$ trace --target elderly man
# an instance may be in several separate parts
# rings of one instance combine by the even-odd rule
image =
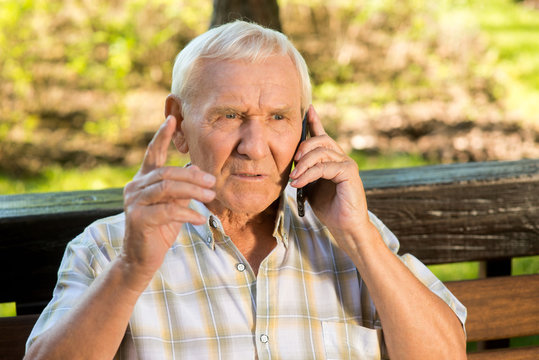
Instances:
[[[465,358],[465,337],[463,329],[466,310],[430,272],[412,255],[397,256],[398,239],[369,211],[356,164],[328,137],[311,103],[310,85],[306,63],[284,35],[249,23],[237,22],[216,28],[196,38],[178,55],[174,69],[172,91],[165,103],[166,120],[150,144],[140,170],[124,192],[125,213],[93,223],[67,246],[53,298],[39,319],[28,341],[28,358],[72,358],[207,359],[379,359]],[[191,165],[183,168],[164,167],[171,139],[179,151],[190,154]],[[296,189],[309,185],[304,217],[297,216]],[[312,136],[299,144],[304,113]]]

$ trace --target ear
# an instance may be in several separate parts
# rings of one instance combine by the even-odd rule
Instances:
[[[183,153],[188,153],[188,146],[185,135],[182,129],[182,124],[184,120],[182,113],[182,102],[180,98],[173,94],[169,94],[166,99],[165,106],[165,118],[172,114],[177,120],[176,129],[173,135],[173,142],[178,150]]]

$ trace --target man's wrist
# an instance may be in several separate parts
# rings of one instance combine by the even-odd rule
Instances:
[[[134,265],[127,261],[124,254],[120,254],[114,261],[113,266],[116,269],[120,286],[131,293],[138,298],[142,292],[146,289],[153,276],[143,275]]]
[[[385,246],[382,238],[376,226],[369,219],[367,221],[353,227],[353,230],[345,230],[341,229],[334,232],[332,230],[331,232],[335,238],[338,244],[359,267],[360,263],[364,263],[363,259],[371,254],[373,250],[380,246]]]

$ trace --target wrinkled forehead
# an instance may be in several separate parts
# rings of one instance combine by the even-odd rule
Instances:
[[[215,100],[217,96],[222,99],[237,97],[239,92],[243,91],[242,96],[249,96],[251,92],[264,92],[272,98],[284,97],[289,104],[297,104],[301,111],[302,100],[300,75],[295,67],[291,58],[287,55],[277,54],[257,61],[252,61],[248,59],[211,59],[204,58],[198,59],[192,72],[184,102],[191,104]]]

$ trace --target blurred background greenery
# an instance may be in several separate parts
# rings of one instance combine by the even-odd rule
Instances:
[[[539,158],[539,0],[488,0],[335,0],[279,0],[282,29],[304,55],[311,70],[314,103],[328,130],[363,169],[412,166],[438,163]],[[212,0],[0,0],[0,194],[123,187],[136,172],[147,144],[163,119],[163,105],[170,86],[171,71],[175,55],[188,41],[208,28],[212,12]],[[478,262],[449,267],[445,265],[430,267],[444,280],[475,278],[479,271]],[[533,257],[514,260],[514,274],[539,272],[539,259]],[[183,164],[189,160],[171,151],[171,164]]]
[[[455,162],[539,157],[539,18],[538,1],[493,0],[489,1],[461,0],[428,1],[424,0],[343,0],[328,2],[317,0],[280,0],[279,5],[283,30],[303,53],[310,67],[314,88],[314,102],[328,130],[364,169]],[[212,0],[93,0],[0,0],[0,194],[121,187],[133,176],[142,158],[145,146],[163,118],[163,104],[170,85],[171,70],[175,55],[190,39],[208,29],[212,11]],[[183,164],[187,159],[175,156],[171,163]]]

